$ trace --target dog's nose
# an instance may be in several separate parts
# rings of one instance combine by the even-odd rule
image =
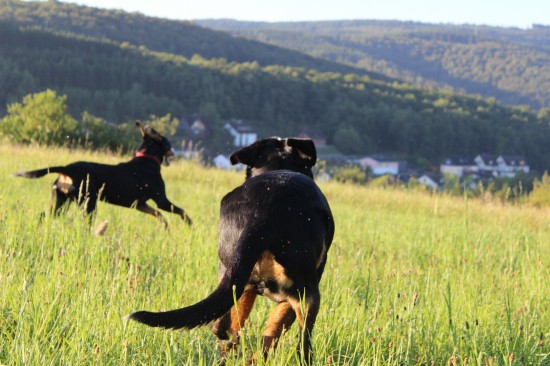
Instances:
[[[165,155],[166,157],[170,157],[174,155],[175,154],[175,150],[173,148],[171,149],[167,151],[166,151]]]

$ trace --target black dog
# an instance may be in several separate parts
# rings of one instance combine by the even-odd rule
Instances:
[[[305,362],[311,362],[311,335],[320,305],[319,283],[326,263],[327,253],[333,239],[334,224],[329,204],[313,180],[312,167],[316,162],[316,150],[312,140],[288,138],[284,139],[270,138],[259,141],[234,153],[231,157],[232,164],[242,163],[247,165],[247,178],[243,184],[222,198],[219,231],[219,273],[220,283],[211,295],[196,304],[180,309],[158,313],[142,311],[131,314],[129,318],[152,326],[170,328],[193,328],[217,320],[213,329],[214,333],[221,341],[230,340],[229,345],[238,344],[239,332],[250,312],[257,294],[267,296],[278,303],[272,311],[263,335],[264,358],[271,347],[275,347],[281,333],[297,319],[304,338],[297,346]],[[236,308],[233,299],[234,291],[238,300]]]
[[[88,162],[78,162],[63,166],[51,167],[32,171],[16,173],[15,175],[27,178],[38,178],[50,173],[58,173],[59,176],[54,183],[52,192],[51,210],[56,216],[65,204],[74,201],[85,208],[86,213],[91,215],[94,211],[98,199],[116,205],[127,207],[135,207],[141,211],[154,216],[166,224],[166,222],[160,213],[145,203],[151,198],[160,209],[180,215],[189,225],[192,221],[183,210],[173,204],[166,198],[165,185],[160,173],[162,159],[168,164],[167,158],[173,155],[170,142],[151,127],[147,126],[143,127],[140,123],[136,122],[143,138],[134,158],[127,162],[116,165],[110,165]]]

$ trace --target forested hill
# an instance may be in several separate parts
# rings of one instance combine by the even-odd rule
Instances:
[[[378,74],[370,73],[365,70],[337,63],[320,58],[315,58],[302,53],[239,37],[234,37],[225,32],[211,30],[187,21],[178,21],[145,16],[143,14],[81,6],[73,4],[54,1],[40,1],[0,0],[0,21],[10,22],[21,27],[28,27],[86,36],[143,46],[150,50],[175,54],[191,58],[195,53],[205,58],[223,58],[229,61],[240,62],[257,62],[261,65],[283,65],[297,67],[311,68],[321,71],[332,71],[342,73],[363,73],[375,79],[388,80],[388,78]]]
[[[169,113],[176,117],[198,112],[206,116],[215,126],[229,118],[243,119],[251,123],[261,136],[297,134],[304,129],[315,129],[327,135],[328,142],[347,154],[365,154],[381,152],[393,152],[415,157],[420,161],[437,163],[447,155],[487,153],[525,155],[532,167],[542,170],[550,167],[550,115],[545,110],[537,115],[523,108],[509,108],[490,100],[424,89],[408,84],[378,80],[367,75],[347,72],[324,72],[322,67],[290,66],[284,59],[279,66],[266,55],[265,65],[255,61],[242,63],[201,55],[188,57],[158,49],[155,45],[171,42],[174,50],[180,50],[200,38],[193,33],[185,22],[175,22],[116,11],[104,11],[53,2],[39,3],[0,0],[0,14],[12,14],[0,26],[0,114],[5,113],[7,104],[20,101],[24,95],[49,89],[68,96],[67,103],[71,114],[77,118],[85,111],[115,123],[154,115],[163,116]],[[107,35],[119,35],[133,32],[141,36],[111,39]],[[163,34],[157,31],[162,23],[170,24],[172,31]],[[88,24],[69,29],[58,24]],[[260,48],[243,51],[253,58]],[[36,9],[52,9],[49,18]],[[104,34],[92,34],[78,29],[93,29]],[[114,18],[125,20],[117,22],[107,21]],[[204,47],[209,49],[213,43],[207,43]],[[178,32],[182,37],[171,37]],[[149,43],[141,43],[141,37]]]
[[[535,25],[530,29],[524,29],[466,25],[428,24],[409,22],[364,20],[344,21],[266,23],[262,22],[245,22],[229,20],[201,20],[196,23],[215,29],[227,31],[236,35],[295,50],[315,56],[365,69],[416,84],[456,90],[487,97],[495,97],[501,102],[514,105],[528,105],[535,109],[550,107],[550,26]]]
[[[373,81],[366,76],[320,72],[285,66],[261,66],[257,63],[229,63],[222,59],[209,60],[196,56],[191,59],[171,54],[154,52],[142,47],[35,30],[23,29],[0,23],[0,103],[16,102],[24,94],[50,88],[68,96],[70,111],[76,116],[85,111],[114,122],[146,117],[150,114],[182,116],[188,113],[202,112],[214,121],[229,118],[241,118],[251,122],[262,135],[294,135],[306,128],[315,128],[326,134],[331,144],[348,154],[365,154],[383,151],[400,153],[435,162],[448,155],[487,152],[525,155],[534,168],[547,169],[550,152],[550,116],[534,114],[522,109],[503,107],[493,101],[423,90],[409,85]]]

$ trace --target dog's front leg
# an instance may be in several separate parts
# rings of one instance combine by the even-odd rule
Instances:
[[[166,212],[175,213],[181,216],[181,217],[188,225],[192,225],[192,221],[185,211],[179,207],[170,202],[165,195],[161,196],[159,194],[159,197],[153,197],[153,199],[157,205],[159,209],[166,211]]]

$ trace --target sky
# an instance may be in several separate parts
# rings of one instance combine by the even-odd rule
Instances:
[[[226,18],[251,21],[297,21],[371,19],[417,21],[429,23],[474,24],[525,28],[529,28],[533,23],[538,24],[550,25],[550,0],[270,0],[156,0],[72,0],[68,2],[101,8],[118,9],[164,18],[186,20]]]

